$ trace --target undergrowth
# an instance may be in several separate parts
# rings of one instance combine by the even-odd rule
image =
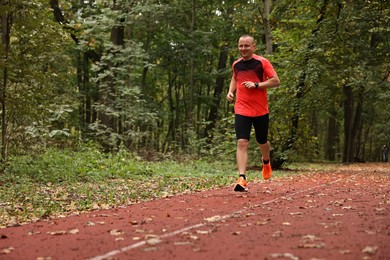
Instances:
[[[180,161],[167,160],[155,162],[149,162],[122,151],[115,154],[105,154],[96,149],[85,148],[78,151],[51,149],[42,154],[34,155],[27,155],[9,158],[0,177],[0,227],[16,225],[33,221],[43,218],[74,214],[91,210],[109,208],[157,198],[221,187],[232,184],[236,177],[235,162],[210,162],[202,160],[184,160]]]
[[[229,186],[233,184],[237,177],[235,158],[224,161],[211,161],[210,158],[200,159],[163,160],[150,162],[124,151],[120,151],[115,154],[105,154],[94,148],[83,148],[79,150],[69,150],[49,149],[44,153],[10,157],[3,167],[3,171],[0,175],[0,228],[27,223],[41,219],[65,216],[93,210],[106,209],[158,198]],[[247,177],[252,181],[261,180],[260,167],[248,167]],[[289,175],[300,167],[294,166],[287,171],[278,171],[273,178]]]

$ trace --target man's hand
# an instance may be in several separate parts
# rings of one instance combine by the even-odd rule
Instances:
[[[244,87],[249,89],[250,88],[255,88],[255,83],[254,82],[246,81],[241,84],[244,86]]]
[[[232,102],[234,99],[234,94],[231,92],[229,92],[226,97],[229,102]]]

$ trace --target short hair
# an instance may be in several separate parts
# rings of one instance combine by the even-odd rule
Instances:
[[[241,38],[251,38],[254,44],[256,44],[256,42],[254,38],[254,37],[248,34],[244,34],[239,37]]]

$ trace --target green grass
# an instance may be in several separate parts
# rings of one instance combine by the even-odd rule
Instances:
[[[115,155],[104,154],[95,149],[84,149],[76,152],[68,150],[63,151],[52,149],[40,155],[16,157],[10,158],[5,167],[4,172],[0,174],[0,227],[21,224],[47,217],[66,215],[97,209],[108,208],[183,193],[195,192],[201,190],[222,187],[231,184],[236,177],[234,162],[223,162],[213,163],[200,160],[193,161],[189,160],[180,162],[174,161],[149,162],[143,161],[125,152],[121,152]]]
[[[0,176],[0,227],[16,225],[31,222],[42,218],[69,215],[92,210],[110,208],[173,195],[229,186],[237,179],[236,165],[234,160],[213,162],[202,160],[193,160],[146,162],[126,152],[120,152],[115,155],[108,155],[90,147],[78,151],[50,149],[45,154],[14,157],[10,158]],[[260,172],[253,170],[248,170],[247,175],[251,181],[261,180]],[[279,171],[274,176],[286,176],[296,171],[300,167],[292,166],[292,171]]]

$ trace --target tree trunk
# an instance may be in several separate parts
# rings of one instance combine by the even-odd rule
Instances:
[[[120,123],[121,118],[116,117],[109,113],[110,109],[114,109],[116,101],[117,103],[117,98],[118,92],[116,80],[116,75],[114,74],[113,76],[109,76],[103,79],[104,85],[107,87],[99,89],[99,103],[103,105],[104,109],[99,111],[98,117],[105,129],[105,139],[102,143],[104,151],[106,152],[113,151],[117,146],[119,141],[116,137],[114,141],[111,138],[113,134],[121,133],[120,132],[119,126],[123,125]],[[115,25],[111,30],[110,41],[115,45],[120,46],[124,45],[124,38],[125,34],[123,25]],[[117,5],[115,0],[113,2],[113,10],[117,10],[121,7],[117,6]],[[107,69],[111,69],[112,66],[117,66],[119,65],[109,64]],[[124,18],[121,18],[120,22],[122,23]],[[113,53],[113,57],[118,54]],[[109,140],[108,142],[105,140]]]
[[[6,160],[7,142],[7,122],[6,111],[7,107],[6,106],[7,94],[8,72],[7,64],[10,45],[10,26],[11,28],[10,14],[6,12],[0,16],[1,22],[1,30],[2,48],[4,49],[3,54],[4,52],[3,59],[3,77],[1,89],[1,107],[2,111],[1,120],[2,120],[1,125],[2,129],[1,152],[2,161]],[[0,1],[0,6],[2,7],[6,5],[9,5],[8,1]]]
[[[284,144],[282,148],[284,150],[281,152],[285,152],[289,150],[293,147],[297,135],[298,129],[300,110],[300,104],[304,94],[307,67],[305,67],[301,73],[297,82],[296,88],[296,92],[293,107],[293,116],[291,120],[291,124],[289,136]],[[321,23],[325,16],[326,10],[329,0],[324,0],[321,7],[320,13],[316,22],[316,28],[312,30],[311,35],[311,39],[308,44],[306,54],[303,58],[301,63],[307,65],[310,59],[309,54],[315,47],[314,43],[317,34],[320,29]],[[285,161],[285,158],[282,156],[273,158],[273,165],[275,169],[281,167]]]
[[[212,139],[212,136],[209,136],[215,126],[216,122],[218,118],[218,109],[219,107],[224,86],[224,82],[225,78],[221,75],[219,75],[216,80],[214,90],[213,98],[213,102],[212,102],[207,122],[209,122],[206,127],[204,136],[207,138],[208,143],[210,143]],[[228,50],[229,50],[227,46],[223,46],[221,50],[218,65],[218,71],[221,72],[225,70],[226,68],[227,61],[228,57]]]
[[[344,86],[343,88],[345,97],[344,102],[344,137],[345,141],[344,143],[343,162],[350,163],[348,162],[353,162],[360,159],[355,156],[356,151],[357,137],[358,132],[361,122],[361,116],[363,104],[363,96],[362,89],[358,94],[358,101],[357,101],[355,113],[354,112],[354,100],[352,88],[349,86]]]
[[[271,32],[271,27],[270,23],[269,18],[271,7],[271,0],[263,0],[264,5],[264,9],[262,11],[260,7],[259,6],[259,10],[261,17],[262,15],[262,20],[264,27],[264,34],[266,46],[266,53],[268,54],[272,54],[273,52],[273,42]]]
[[[173,83],[172,74],[173,74],[169,68],[168,75],[168,93],[169,113],[169,120],[168,129],[165,140],[163,144],[163,151],[164,153],[168,151],[171,141],[172,140],[174,140],[175,132],[175,109],[173,97]]]
[[[337,122],[335,117],[331,115],[330,115],[328,119],[327,135],[325,147],[325,159],[331,161],[335,161],[336,159],[336,140],[338,132],[337,129]]]
[[[96,51],[91,49],[79,55],[83,57],[82,65],[83,65],[80,72],[82,76],[77,78],[83,82],[78,82],[79,86],[83,86],[85,93],[85,101],[80,100],[81,103],[85,102],[85,104],[80,104],[79,107],[83,106],[85,113],[85,119],[81,119],[80,125],[82,126],[86,123],[87,125],[91,123],[96,122],[98,116],[96,111],[93,108],[93,104],[98,101],[98,90],[91,88],[89,80],[89,61],[98,62],[101,58],[101,54],[96,52]],[[58,0],[49,0],[50,6],[53,12],[54,17],[57,22],[63,25],[64,29],[68,31],[70,35],[74,42],[78,45],[79,43],[79,39],[73,31],[66,27],[68,22],[63,15],[63,13],[60,8]]]
[[[354,113],[354,99],[352,87],[348,85],[343,85],[344,99],[344,138],[343,163],[349,163],[361,160],[355,156],[356,154],[357,135],[361,122],[361,117],[363,105],[364,90],[363,86],[359,89],[358,98],[355,111]]]
[[[78,51],[77,54],[77,82],[79,97],[79,109],[78,114],[79,112],[79,118],[78,118],[82,132],[84,132],[86,128],[85,116],[86,104],[85,100],[86,96],[86,91],[85,86],[83,83],[83,75],[84,61],[82,55],[82,53]]]
[[[195,74],[195,53],[194,49],[195,43],[195,37],[194,33],[195,31],[196,11],[196,0],[192,0],[192,2],[191,7],[192,5],[191,14],[190,36],[192,46],[190,47],[191,57],[190,55],[190,59],[189,92],[189,103],[187,117],[187,124],[190,125],[194,126],[196,122],[193,121],[194,117],[193,115],[194,107],[195,79],[194,81]]]
[[[146,82],[148,71],[148,66],[144,66],[142,73],[141,84],[141,90],[145,95]],[[151,37],[150,32],[147,32],[146,40],[145,45],[145,51],[148,53],[150,53],[150,45]]]
[[[351,145],[352,140],[351,133],[352,126],[353,112],[353,96],[352,89],[349,85],[345,85],[343,86],[344,98],[343,106],[344,110],[344,145],[342,161],[345,162],[351,162],[352,160],[353,151],[350,151],[353,149],[353,145]]]
[[[355,154],[353,154],[353,160],[362,161],[364,160],[361,156],[360,151],[358,148],[357,144],[361,142],[361,135],[359,135],[359,131],[361,131],[362,127],[362,119],[361,121],[363,108],[364,94],[364,88],[362,85],[359,89],[357,104],[355,112],[354,120],[352,128],[352,143],[354,147],[354,150]]]

